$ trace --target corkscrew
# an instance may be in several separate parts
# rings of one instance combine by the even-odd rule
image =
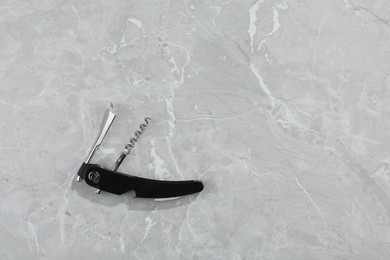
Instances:
[[[125,145],[125,147],[118,158],[114,164],[111,168],[111,171],[116,172],[119,167],[127,155],[129,155],[132,149],[133,147],[134,149],[135,144],[143,133],[148,125],[151,118],[147,117],[144,119],[145,123],[140,123],[139,128],[141,130],[136,130],[134,134],[135,137],[131,138],[130,138],[129,142]],[[98,195],[101,191],[101,189],[99,189],[94,192]]]
[[[109,170],[97,164],[91,164],[90,162],[96,152],[99,148],[102,142],[116,117],[116,115],[113,111],[112,103],[105,114],[99,134],[91,150],[86,159],[82,164],[77,174],[77,181],[85,180],[87,184],[97,189],[96,192],[98,194],[102,191],[104,191],[120,195],[129,191],[134,190],[137,197],[162,199],[160,198],[174,198],[199,192],[203,190],[203,186],[202,182],[194,180],[182,181],[168,181],[148,179],[117,172],[118,169],[127,155],[128,156],[147,127],[152,118],[145,117],[144,122],[139,125],[139,130],[135,131],[134,135],[125,146],[117,160]]]

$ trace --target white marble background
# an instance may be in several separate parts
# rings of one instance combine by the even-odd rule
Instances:
[[[143,1],[51,0],[1,0],[0,5],[0,168],[0,259],[390,259],[390,1],[383,0],[223,1],[200,0]],[[145,177],[164,179],[201,179],[205,184],[205,190],[198,195],[164,203],[104,193],[96,195],[91,187],[74,181],[76,172],[93,142],[109,102],[115,103],[118,118],[94,161],[109,167],[145,115],[154,119],[134,151],[121,167],[122,171]]]

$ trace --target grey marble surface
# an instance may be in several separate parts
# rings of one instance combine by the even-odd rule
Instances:
[[[5,0],[0,2],[0,167],[0,259],[390,259],[390,2],[385,0],[225,1],[109,1]],[[91,187],[75,181],[75,174],[97,135],[103,113],[110,102],[114,103],[118,117],[94,161],[110,168],[125,143],[146,115],[152,117],[152,122],[132,153],[121,167],[122,171],[145,177],[163,179],[201,179],[205,184],[205,190],[198,195],[165,202],[106,194],[96,195]]]

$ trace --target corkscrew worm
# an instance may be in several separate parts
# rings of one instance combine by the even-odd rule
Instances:
[[[119,157],[111,168],[110,170],[114,172],[116,172],[119,167],[128,154],[129,155],[132,149],[133,147],[134,149],[135,144],[143,133],[148,125],[151,118],[147,117],[144,119],[145,123],[140,123],[139,128],[140,130],[135,131],[135,138],[132,138],[130,139],[128,144],[126,144],[124,149],[120,155]],[[101,193],[101,189],[98,189],[94,192],[97,194]]]

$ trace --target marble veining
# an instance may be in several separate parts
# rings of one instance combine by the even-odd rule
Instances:
[[[1,36],[0,41],[0,167],[0,259],[295,259],[390,259],[390,1],[335,0],[296,1],[286,0],[204,0],[134,1],[124,0],[102,1],[81,0],[13,1],[5,0],[0,3]],[[134,149],[121,166],[121,171],[144,177],[170,180],[201,179],[206,188],[200,194],[167,201],[157,201],[103,193],[96,195],[93,188],[75,181],[76,172],[92,144],[100,126],[102,116],[110,101],[114,103],[118,117],[93,161],[110,167],[145,116],[154,118]]]

